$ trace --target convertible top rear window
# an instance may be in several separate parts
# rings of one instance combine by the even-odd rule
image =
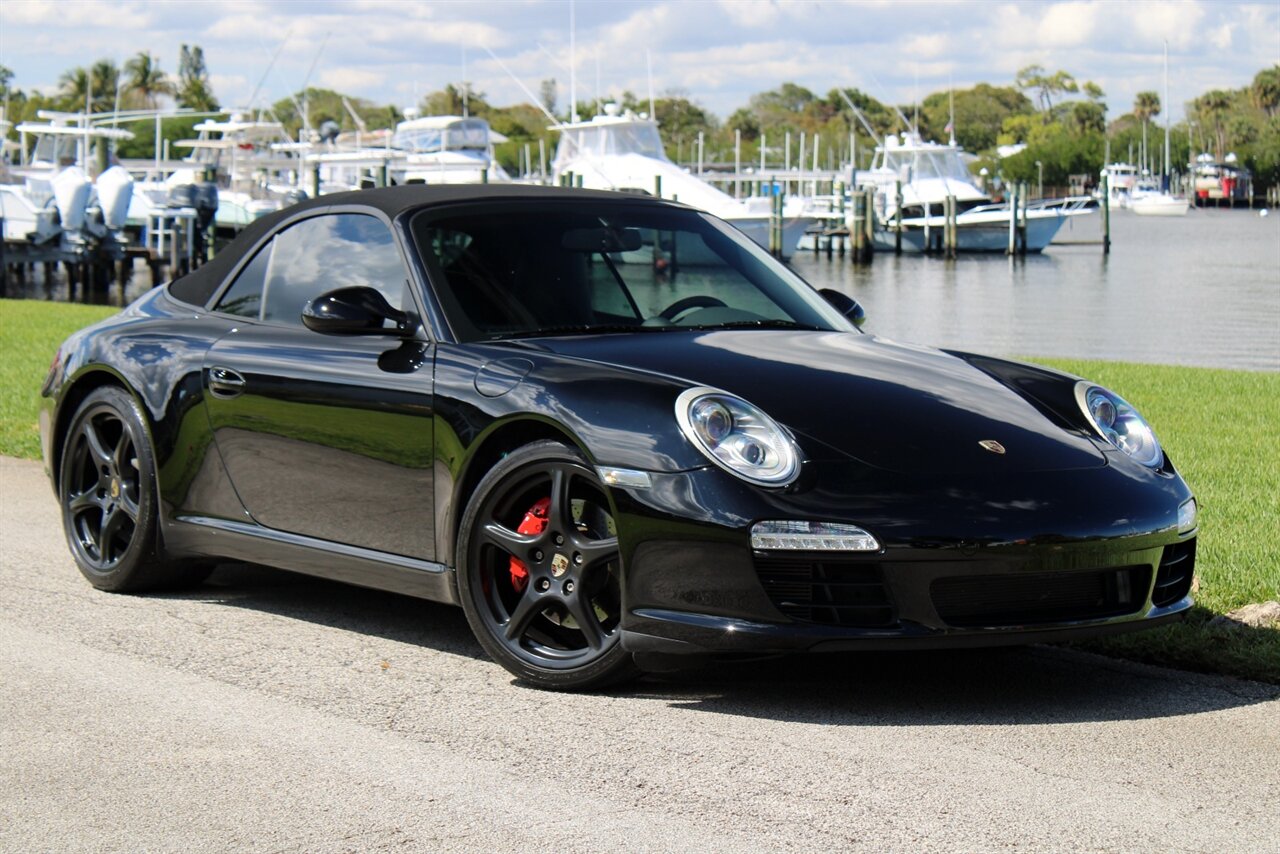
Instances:
[[[845,329],[840,320],[808,286],[732,229],[697,212],[645,204],[591,205],[511,205],[422,213],[413,221],[412,231],[451,328],[461,342],[541,335],[660,331],[673,328],[782,327]]]

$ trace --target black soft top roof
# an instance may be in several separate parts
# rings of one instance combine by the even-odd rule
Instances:
[[[410,185],[344,192],[306,200],[256,220],[244,228],[239,235],[210,261],[168,286],[169,294],[191,305],[205,305],[245,253],[275,228],[280,221],[308,210],[350,205],[357,205],[376,209],[393,219],[405,211],[463,201],[516,200],[634,201],[646,198],[635,194],[531,185],[501,184]]]

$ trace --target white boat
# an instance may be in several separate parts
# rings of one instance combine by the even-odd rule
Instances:
[[[590,120],[553,126],[562,133],[553,165],[553,177],[558,182],[567,174],[586,188],[654,195],[660,182],[662,196],[706,211],[732,224],[760,245],[769,248],[772,197],[762,196],[739,200],[710,185],[676,165],[666,156],[656,121],[628,110],[624,112],[615,104],[605,104],[605,113]],[[803,199],[791,198],[786,200],[783,213],[782,254],[784,258],[793,255],[804,233],[816,220],[805,213]]]
[[[1145,216],[1186,216],[1190,204],[1186,198],[1173,196],[1167,193],[1158,192],[1145,194],[1133,200],[1130,205],[1134,214]]]
[[[1166,114],[1164,146],[1164,159],[1165,171],[1161,184],[1151,181],[1150,189],[1135,196],[1131,204],[1132,211],[1137,215],[1148,216],[1178,217],[1187,215],[1189,204],[1186,198],[1173,196],[1167,190],[1169,183],[1170,139],[1169,120]],[[1166,41],[1164,61],[1165,103],[1169,102],[1168,81],[1168,53]]]
[[[1106,179],[1109,206],[1113,209],[1124,209],[1129,207],[1139,180],[1139,168],[1132,164],[1116,162],[1105,165],[1101,171],[1100,176]],[[1101,200],[1101,183],[1098,191],[1095,195]]]
[[[899,205],[896,192],[901,184],[901,238],[904,251],[941,250],[945,226],[944,207],[948,196],[956,198],[958,251],[969,252],[1007,251],[1012,213],[1009,204],[996,203],[976,184],[961,158],[961,149],[956,145],[923,141],[916,132],[888,137],[877,147],[872,169],[857,173],[857,184],[875,186],[875,222],[873,241],[877,250],[892,250],[896,247]],[[1090,213],[1091,197],[1076,197],[1030,203],[1026,210],[1026,251],[1042,252],[1068,217]]]
[[[200,184],[211,171],[218,186],[218,207],[215,217],[216,227],[238,230],[251,222],[296,200],[301,160],[293,151],[274,149],[272,143],[289,141],[284,128],[279,122],[249,121],[234,113],[228,121],[205,121],[193,127],[200,135],[195,139],[177,141],[175,146],[192,150],[185,160],[191,168],[176,171],[165,180],[166,185]]]
[[[58,246],[62,252],[77,252],[96,247],[116,249],[125,245],[121,233],[134,188],[133,178],[120,166],[107,166],[95,180],[89,177],[94,146],[131,138],[133,134],[120,129],[94,127],[80,114],[38,112],[48,123],[20,123],[20,163],[8,169],[8,177],[23,182],[0,184],[0,211],[4,219],[4,241],[35,246]],[[26,142],[28,134],[37,137],[28,157]],[[109,149],[102,156],[109,164],[111,157]]]
[[[510,177],[494,157],[493,145],[507,141],[507,137],[492,130],[486,120],[475,117],[453,116],[415,116],[416,110],[406,110],[407,119],[396,126],[390,145],[404,156],[391,163],[391,176],[396,183],[461,184],[511,181]]]

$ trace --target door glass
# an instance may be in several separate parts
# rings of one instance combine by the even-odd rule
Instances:
[[[359,214],[319,215],[298,223],[277,235],[266,283],[262,320],[301,325],[301,312],[310,300],[328,291],[345,287],[366,286],[379,290],[393,308],[402,309],[406,302],[406,273],[391,231],[382,221],[372,216]]]
[[[253,260],[241,270],[235,281],[218,302],[216,310],[227,313],[254,319],[258,319],[260,315],[263,289],[271,252],[271,242],[267,242],[257,253]]]

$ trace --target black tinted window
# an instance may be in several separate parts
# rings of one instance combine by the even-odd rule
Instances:
[[[381,291],[393,308],[402,309],[405,304],[406,274],[391,231],[383,222],[372,216],[356,214],[340,214],[314,217],[298,223],[277,235],[266,279],[266,292],[262,319],[299,324],[302,310],[310,300],[328,291],[342,287],[365,286]]]
[[[267,242],[257,253],[251,262],[243,268],[231,286],[223,295],[216,307],[218,311],[255,319],[260,316],[262,295],[271,253],[271,243]]]
[[[464,341],[546,334],[645,332],[671,328],[780,327],[848,328],[841,319],[805,284],[736,231],[695,212],[654,206],[613,204],[511,204],[481,212],[426,212],[413,220],[414,237],[453,331]]]

